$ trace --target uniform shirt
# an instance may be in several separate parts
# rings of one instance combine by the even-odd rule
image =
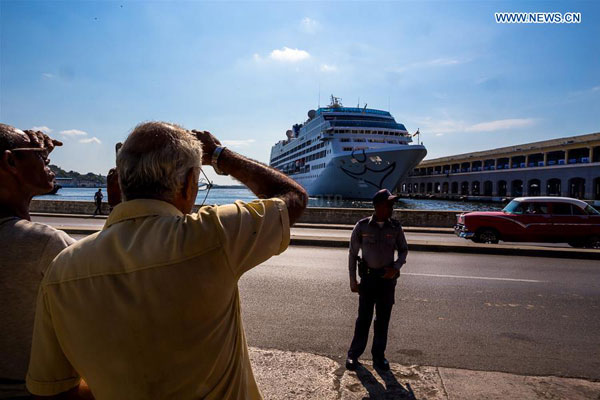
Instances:
[[[56,258],[43,281],[38,299],[31,358],[26,387],[36,395],[53,395],[75,387],[83,376],[96,399],[262,399],[251,369],[242,323],[237,282],[244,272],[286,249],[289,243],[289,222],[286,204],[280,199],[260,200],[249,203],[237,202],[231,205],[202,207],[197,214],[184,215],[172,205],[164,201],[140,199],[121,203],[111,213],[102,231],[78,242]]]
[[[362,256],[369,268],[378,269],[392,266],[398,270],[406,261],[408,247],[400,222],[391,218],[385,221],[382,227],[378,225],[373,216],[360,220],[355,226],[351,236],[349,252],[349,270],[351,278],[356,276],[357,257],[360,249],[362,252]],[[398,258],[394,260],[396,249],[398,252]]]
[[[0,319],[2,327],[0,331],[0,399],[21,395],[28,396],[25,386],[25,380],[29,359],[35,312],[36,298],[43,275],[52,261],[61,251],[75,241],[65,233],[46,225],[15,217],[0,218]]]

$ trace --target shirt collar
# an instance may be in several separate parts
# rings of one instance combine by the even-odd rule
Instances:
[[[374,214],[369,217],[369,224],[377,224],[377,221],[375,220],[375,216]],[[389,225],[391,222],[390,218],[389,218],[384,221],[384,225]]]
[[[105,229],[112,225],[126,220],[151,216],[173,216],[182,217],[183,213],[170,203],[161,200],[147,199],[136,199],[121,203],[114,208],[108,217],[103,229]]]

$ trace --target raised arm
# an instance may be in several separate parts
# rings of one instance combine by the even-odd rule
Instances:
[[[308,195],[302,186],[282,173],[263,164],[245,157],[227,148],[219,154],[217,166],[220,170],[230,175],[245,185],[259,198],[271,198],[276,197],[281,199],[287,204],[290,226],[297,221],[306,207],[308,200]],[[209,132],[192,131],[203,144],[203,156],[202,161],[203,165],[211,165],[212,155],[215,149],[222,144]]]

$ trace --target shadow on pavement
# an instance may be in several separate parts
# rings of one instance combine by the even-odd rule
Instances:
[[[406,387],[399,383],[394,375],[391,371],[381,371],[377,370],[377,372],[384,382],[385,388],[368,369],[361,365],[356,369],[356,374],[358,378],[367,391],[369,396],[364,399],[379,400],[417,400],[409,383],[406,383]]]

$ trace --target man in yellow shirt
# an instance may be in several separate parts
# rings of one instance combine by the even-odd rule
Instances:
[[[297,183],[279,172],[225,148],[208,132],[189,132],[178,126],[159,122],[150,122],[136,126],[117,155],[117,171],[123,202],[114,209],[101,232],[85,238],[60,254],[51,265],[42,283],[38,299],[27,388],[37,396],[53,396],[76,393],[83,377],[95,399],[261,399],[250,365],[242,322],[237,282],[243,273],[286,249],[290,236],[289,227],[297,220],[307,204],[307,194]],[[261,200],[201,208],[198,213],[190,213],[198,190],[197,184],[201,165],[211,164],[217,173],[229,174],[250,188]]]

